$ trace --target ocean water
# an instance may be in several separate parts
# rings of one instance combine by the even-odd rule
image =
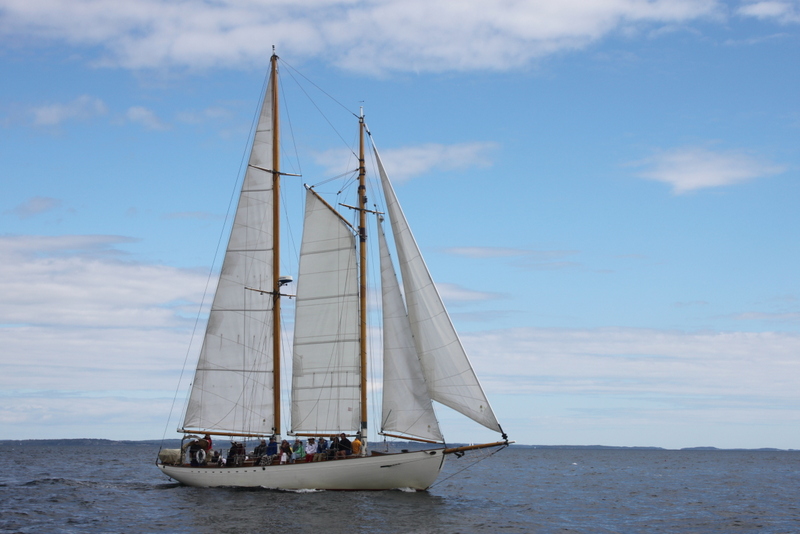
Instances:
[[[800,452],[541,449],[511,447],[491,456],[475,451],[460,459],[450,458],[437,483],[426,492],[285,492],[281,491],[189,488],[169,481],[154,465],[158,447],[147,444],[102,444],[94,446],[37,446],[23,443],[0,445],[4,466],[0,475],[0,533],[181,533],[204,534],[276,532],[285,533],[482,533],[800,533]]]

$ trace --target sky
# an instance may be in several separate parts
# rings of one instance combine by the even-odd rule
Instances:
[[[273,45],[282,59],[282,85],[288,94],[294,79],[307,78],[334,98],[323,106],[351,125],[319,135],[304,111],[282,117],[284,134],[310,159],[298,166],[309,184],[339,173],[327,164],[356,133],[351,114],[363,110],[415,235],[499,420],[511,439],[523,444],[800,449],[800,4],[797,0],[507,0],[492,2],[433,0],[183,1],[0,0],[0,439],[67,438],[172,439],[199,351],[195,330],[204,294],[214,283],[232,193],[236,186]],[[440,409],[443,431],[450,442],[494,441],[495,435]]]

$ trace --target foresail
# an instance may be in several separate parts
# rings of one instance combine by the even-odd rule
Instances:
[[[431,398],[456,410],[486,427],[498,432],[502,431],[476,376],[415,241],[378,154],[375,148],[375,155],[385,196],[401,271],[408,315],[418,354]]]
[[[271,340],[273,326],[270,312],[272,305],[272,199],[273,175],[267,170],[271,165],[272,136],[272,92],[268,89],[261,111],[247,168],[206,331],[184,421],[184,429],[194,429],[271,434],[273,421],[273,373]]]
[[[380,252],[383,321],[383,394],[381,431],[397,432],[416,437],[437,441],[444,441],[434,411],[419,359],[413,341],[409,321],[382,227],[378,231]]]
[[[293,356],[292,407],[292,432],[330,433],[358,429],[360,424],[360,398],[359,311],[356,246],[353,231],[339,215],[312,191],[308,189],[297,286]]]

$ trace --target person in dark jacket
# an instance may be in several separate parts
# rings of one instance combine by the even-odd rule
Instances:
[[[270,438],[266,448],[266,454],[269,456],[273,456],[278,454],[278,445],[276,440],[274,436],[270,437]]]
[[[347,438],[345,433],[341,433],[339,437],[339,449],[336,456],[338,458],[344,458],[352,453],[352,446],[351,442]]]

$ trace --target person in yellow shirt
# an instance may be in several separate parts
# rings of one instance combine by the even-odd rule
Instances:
[[[352,441],[351,446],[352,450],[352,454],[356,456],[360,456],[361,455],[362,443],[360,439],[360,434],[356,434],[355,439]]]

